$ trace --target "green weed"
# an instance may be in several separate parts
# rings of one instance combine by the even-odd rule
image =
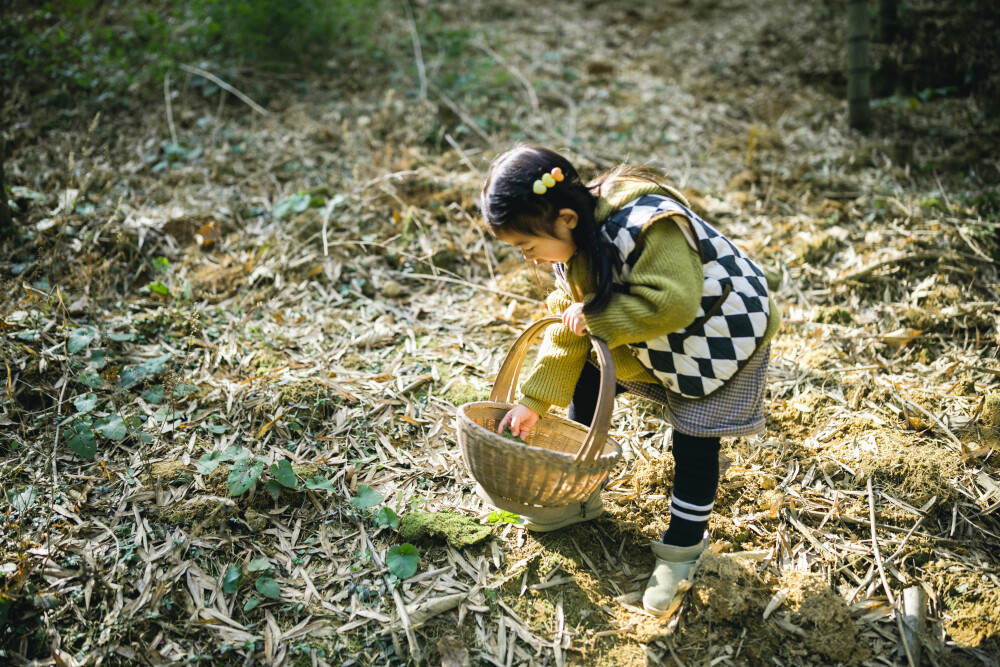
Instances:
[[[82,99],[113,107],[130,107],[140,95],[162,95],[158,84],[181,64],[213,62],[213,72],[228,74],[247,64],[271,70],[283,70],[314,65],[346,56],[376,59],[375,37],[382,3],[363,0],[193,0],[184,4],[160,0],[152,3],[128,2],[107,3],[100,0],[52,0],[38,4],[17,3],[0,18],[5,47],[0,54],[0,70],[9,84],[16,84],[37,103],[39,99],[58,108],[78,107]],[[219,89],[215,85],[201,78],[196,83],[207,97]],[[178,145],[168,159],[191,158]]]

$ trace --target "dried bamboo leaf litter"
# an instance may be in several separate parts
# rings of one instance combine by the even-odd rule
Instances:
[[[153,173],[141,154],[168,134],[160,107],[116,123],[113,134],[43,133],[8,159],[8,180],[41,195],[20,220],[33,236],[2,253],[3,513],[0,612],[6,623],[0,649],[11,664],[161,664],[199,659],[214,664],[392,664],[470,659],[490,664],[908,664],[898,650],[902,591],[919,585],[927,597],[923,655],[932,664],[990,664],[1000,647],[996,622],[1000,493],[998,390],[998,250],[994,160],[962,157],[969,141],[996,155],[997,137],[971,99],[946,98],[874,110],[880,131],[866,138],[844,132],[842,102],[815,82],[840,70],[841,27],[809,6],[780,1],[759,7],[672,7],[670,13],[639,5],[622,21],[613,6],[573,7],[555,31],[546,6],[484,10],[475,27],[487,48],[461,46],[469,62],[496,76],[496,90],[434,89],[424,104],[394,82],[366,88],[335,72],[310,95],[291,96],[265,117],[182,90],[173,101],[182,140],[203,149],[203,161]],[[725,443],[723,477],[711,526],[716,551],[705,558],[676,614],[662,622],[640,613],[634,602],[653,566],[646,542],[665,528],[672,480],[668,425],[654,405],[624,396],[617,401],[610,433],[624,448],[606,495],[607,515],[570,532],[535,537],[509,521],[490,522],[459,457],[454,427],[455,407],[486,396],[508,345],[525,323],[544,314],[545,281],[475,226],[475,199],[485,167],[496,150],[522,137],[562,147],[591,174],[623,158],[663,168],[697,208],[761,259],[786,319],[773,348],[766,437]],[[386,509],[394,513],[455,512],[493,530],[488,540],[460,549],[436,540],[420,542],[417,574],[399,582],[389,577],[388,550],[402,543]],[[202,461],[234,447],[264,464],[261,481],[239,496],[229,491],[237,460]],[[325,201],[275,220],[274,206],[302,191]],[[282,460],[294,470],[297,488],[265,486]],[[443,21],[468,25],[468,6],[440,6]],[[427,56],[428,78],[439,82],[441,62]],[[65,204],[76,196],[96,207],[88,214]],[[98,449],[93,461],[76,455],[71,444]],[[143,289],[160,281],[169,294]]]

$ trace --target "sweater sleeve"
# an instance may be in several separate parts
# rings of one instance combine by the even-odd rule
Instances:
[[[572,303],[572,297],[561,288],[557,287],[546,299],[546,304],[552,314],[556,315],[561,315]]]
[[[547,328],[536,360],[527,380],[522,384],[519,403],[544,416],[552,405],[567,406],[572,399],[573,392],[590,350],[590,343],[587,336],[577,336],[560,322]],[[547,299],[548,307],[553,314],[559,315],[574,301],[563,289],[556,289]]]
[[[604,340],[610,348],[650,340],[684,328],[696,318],[700,304],[704,277],[702,264],[699,254],[689,246],[677,222],[665,217],[652,221],[644,230],[638,241],[643,245],[629,277],[627,293],[617,292],[613,293],[605,309],[594,315],[585,315],[587,329],[595,336]]]

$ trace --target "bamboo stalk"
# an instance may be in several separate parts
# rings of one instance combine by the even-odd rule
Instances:
[[[4,166],[6,143],[1,133],[0,136],[0,239],[12,229],[12,218],[10,210],[7,203],[7,192],[5,180]],[[5,101],[5,95],[0,91],[0,107]]]
[[[919,665],[921,658],[921,642],[919,638],[924,631],[926,616],[926,607],[927,597],[923,588],[919,585],[904,589],[902,599],[903,635],[900,653],[908,649],[913,658],[914,664]]]
[[[849,0],[847,12],[848,24],[847,30],[848,72],[848,104],[849,124],[852,129],[866,130],[872,125],[869,105],[870,93],[869,19],[866,0]]]

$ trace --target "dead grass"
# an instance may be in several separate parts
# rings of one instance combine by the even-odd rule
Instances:
[[[846,133],[841,102],[808,81],[842,68],[824,22],[799,3],[671,8],[669,14],[639,2],[622,22],[611,5],[572,5],[558,34],[545,29],[551,8],[479,4],[475,31],[504,62],[467,43],[468,63],[491,69],[504,90],[436,89],[421,103],[397,80],[293,94],[265,118],[230,100],[222,110],[184,88],[173,101],[184,142],[204,148],[204,161],[159,175],[141,157],[169,135],[162,108],[148,109],[102,135],[42,134],[8,161],[8,179],[41,195],[18,220],[24,238],[4,244],[0,309],[0,432],[2,657],[12,664],[167,664],[370,665],[467,662],[502,665],[746,665],[907,664],[897,653],[901,591],[916,585],[927,591],[925,665],[993,664],[998,647],[1000,436],[997,211],[992,201],[997,137],[970,100],[940,99],[896,111],[911,125],[904,138],[886,110],[869,138]],[[612,429],[625,454],[605,492],[605,516],[546,536],[501,523],[487,540],[458,549],[435,537],[421,540],[418,574],[400,583],[387,575],[386,552],[402,540],[375,511],[453,513],[485,528],[487,513],[457,452],[454,408],[486,397],[505,351],[523,324],[542,314],[550,280],[475,226],[475,200],[489,158],[521,136],[562,148],[589,174],[625,158],[662,168],[707,218],[749,249],[766,270],[785,322],[773,346],[766,437],[724,442],[725,468],[711,524],[713,551],[702,558],[677,614],[664,620],[645,615],[638,598],[654,564],[647,543],[666,528],[673,477],[668,425],[655,405],[625,396],[618,400]],[[244,496],[228,497],[229,463],[204,476],[195,467],[202,455],[234,444],[270,462],[289,461],[300,485],[273,498],[260,483]],[[142,427],[119,440],[99,434],[93,462],[68,447],[68,421],[94,393],[93,420],[136,417]],[[983,146],[986,156],[955,170],[936,169],[955,152],[931,127],[944,127]],[[268,211],[299,190],[337,201],[323,234],[323,209],[315,206],[276,222]],[[259,596],[248,565],[264,557],[280,590],[278,599]],[[164,354],[164,370],[126,387],[121,378]],[[364,485],[382,494],[377,507],[354,507]],[[75,353],[66,344],[88,326],[99,334]],[[63,204],[70,190],[97,209],[89,215]],[[439,11],[465,27],[467,6],[460,2]],[[230,565],[245,573],[235,593],[224,581]],[[427,51],[428,76],[437,82],[443,62]],[[101,173],[102,190],[84,188],[87,172]],[[303,489],[318,474],[334,491]],[[783,56],[791,47],[807,55],[793,62]],[[168,295],[143,289],[160,280]]]

